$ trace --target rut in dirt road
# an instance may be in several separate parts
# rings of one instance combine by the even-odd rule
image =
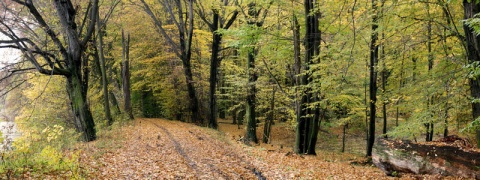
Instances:
[[[151,123],[163,131],[168,137],[170,141],[172,141],[176,151],[184,157],[190,167],[195,170],[197,178],[207,169],[199,170],[196,162],[194,162],[184,150],[179,142],[172,135],[166,128],[161,126],[154,120],[143,119],[146,121]],[[209,169],[210,170],[206,172],[212,172],[217,175],[218,179],[220,176],[224,179],[229,179],[230,177],[229,175],[220,169],[219,170],[218,164],[211,164],[207,160],[206,164]],[[251,171],[257,178],[262,180],[266,179],[257,169],[252,166],[254,165],[249,165],[246,169]],[[189,137],[200,141],[209,140],[213,140],[198,135],[199,132],[195,133],[188,129],[188,133],[195,137]],[[227,155],[232,158],[240,159],[241,162],[245,162],[248,164],[252,164],[237,154],[232,153]],[[186,147],[194,150],[190,152],[195,153],[196,148],[187,145]],[[178,138],[185,138],[185,136],[181,136]]]
[[[123,147],[110,152],[105,153],[101,157],[90,162],[92,166],[96,167],[94,171],[98,173],[95,178],[102,177],[116,179],[187,179],[264,179],[260,172],[247,159],[242,153],[236,153],[240,150],[228,142],[228,140],[221,140],[222,135],[217,131],[195,126],[188,126],[184,123],[157,119],[137,119],[134,126],[127,127],[122,132],[126,133],[123,143]]]

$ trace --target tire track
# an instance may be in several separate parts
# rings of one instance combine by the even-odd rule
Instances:
[[[170,131],[157,123],[161,123],[154,120],[156,119],[142,119],[152,124],[161,130],[167,135],[169,140],[173,143],[175,150],[189,163],[187,164],[191,169],[195,170],[196,177],[202,177],[199,175],[206,175],[206,173],[202,173],[208,169],[214,174],[221,177],[221,179],[236,179],[236,178],[223,171],[215,164],[207,162],[202,162],[206,159],[200,159],[197,161],[200,165],[205,163],[205,166],[201,166],[204,168],[199,168],[199,165],[189,156],[185,150]],[[258,179],[263,180],[267,178],[261,174],[263,173],[251,163],[247,158],[243,157],[236,153],[233,148],[228,150],[223,148],[217,148],[218,151],[223,150],[226,152],[222,155],[230,157],[233,160],[237,160],[240,162],[239,166],[243,168],[245,172],[249,173]],[[191,129],[185,129],[187,133],[191,135],[193,140],[204,141],[211,143],[213,143],[209,146],[216,146],[221,147],[223,144],[218,144],[213,140],[209,137],[203,135],[199,135],[198,131]],[[240,163],[244,163],[246,165],[241,166]],[[215,152],[213,153],[223,154],[219,152]],[[245,177],[240,176],[241,180]]]
[[[169,140],[173,143],[174,148],[184,159],[187,163],[188,166],[195,171],[195,174],[198,178],[200,174],[200,171],[197,165],[188,155],[181,146],[180,144],[172,135],[167,129],[159,125],[152,120],[142,119],[152,124],[156,127],[163,131],[167,136]]]

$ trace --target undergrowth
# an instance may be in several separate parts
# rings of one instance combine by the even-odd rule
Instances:
[[[31,131],[24,131],[22,137],[15,139],[10,150],[5,148],[1,150],[0,169],[0,179],[25,178],[46,178],[49,176],[63,177],[65,178],[76,179],[80,178],[78,157],[80,152],[69,148],[75,143],[78,136],[73,130],[66,130],[63,126],[57,125],[48,126],[39,132]]]

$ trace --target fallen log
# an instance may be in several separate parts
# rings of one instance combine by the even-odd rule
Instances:
[[[408,141],[392,141],[380,138],[376,142],[373,149],[372,158],[374,164],[388,175],[393,177],[399,173],[430,174],[434,175],[437,174],[447,176],[454,176],[467,178],[480,179],[480,152],[472,147],[467,141],[457,137],[456,135],[451,137],[448,137],[436,142],[424,143],[425,144],[412,143]]]

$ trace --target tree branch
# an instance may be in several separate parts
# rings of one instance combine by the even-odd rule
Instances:
[[[58,48],[64,59],[67,59],[68,57],[67,52],[65,48],[55,33],[49,26],[40,14],[36,8],[33,4],[31,0],[27,0],[26,2],[22,2],[18,0],[14,0],[14,2],[24,5],[28,8],[30,12],[34,17],[35,19],[43,29],[48,36],[52,39],[54,43]]]
[[[178,49],[179,49],[178,47],[169,35],[168,35],[163,27],[162,20],[161,22],[158,18],[157,19],[147,3],[143,0],[140,0],[144,6],[143,5],[144,10],[150,17],[154,22],[154,23],[161,35],[165,38],[172,48],[177,56],[180,57],[181,57],[181,55]]]
[[[96,18],[95,18],[98,12],[98,0],[94,0],[93,4],[93,8],[91,9],[90,16],[90,23],[88,27],[88,29],[83,40],[82,40],[80,45],[81,47],[85,47],[92,35],[94,31],[95,25],[96,21],[95,23]]]

